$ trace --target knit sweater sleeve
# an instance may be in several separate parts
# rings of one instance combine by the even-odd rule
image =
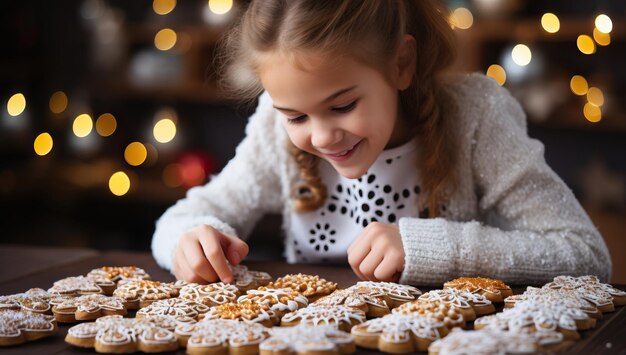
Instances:
[[[439,218],[426,220],[413,218],[400,219],[400,229],[405,251],[405,269],[400,280],[405,283],[438,285],[452,278],[463,276],[482,276],[500,279],[512,284],[541,284],[560,274],[578,275],[593,274],[606,281],[610,278],[611,262],[605,242],[570,190],[545,162],[543,144],[527,136],[525,115],[517,102],[508,92],[488,79],[470,76],[481,83],[479,88],[487,99],[483,111],[469,140],[468,156],[471,161],[473,188],[477,196],[479,215],[483,216],[480,221],[460,222]]]
[[[156,228],[152,241],[152,253],[158,264],[171,271],[173,257],[178,241],[183,233],[199,225],[209,225],[224,233],[245,238],[264,213],[280,211],[281,205],[280,180],[278,173],[278,162],[282,153],[278,148],[281,141],[278,136],[277,123],[270,99],[266,93],[260,96],[256,111],[250,118],[246,128],[246,137],[237,147],[235,156],[218,175],[212,178],[207,184],[190,189],[185,197],[167,210],[156,223]]]

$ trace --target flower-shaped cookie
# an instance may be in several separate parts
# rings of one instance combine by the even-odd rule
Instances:
[[[209,311],[210,307],[194,301],[181,298],[173,298],[156,301],[148,306],[139,310],[135,315],[139,318],[150,315],[164,315],[176,317],[187,317],[197,319]]]
[[[264,304],[260,304],[253,302],[242,302],[244,303],[229,302],[211,308],[209,312],[205,314],[204,319],[224,319],[239,320],[250,323],[258,323],[267,327],[270,327],[279,323],[280,320],[276,313],[270,309],[268,305]]]
[[[115,290],[116,284],[110,280],[101,278],[96,278],[81,276],[74,277],[69,277],[56,281],[53,285],[47,292],[50,293],[65,296],[75,296],[91,294],[109,294]]]
[[[123,280],[131,279],[142,280],[150,280],[150,275],[144,270],[135,266],[105,266],[97,269],[94,269],[87,274],[87,277],[90,277],[100,279],[107,279],[117,283],[118,281]]]
[[[413,315],[413,316],[425,318],[431,318],[444,323],[448,328],[459,327],[464,327],[466,323],[461,311],[448,303],[433,301],[424,301],[420,299],[403,304],[392,311],[395,314]]]
[[[285,314],[281,320],[281,326],[293,326],[299,324],[303,324],[315,326],[326,325],[331,325],[341,330],[348,331],[355,325],[363,323],[366,319],[365,313],[358,309],[349,307],[342,305],[313,305]]]
[[[100,318],[93,322],[76,325],[69,329],[65,341],[74,346],[85,348],[92,348],[101,353],[130,353],[138,351],[149,353],[155,352],[176,351],[179,346],[177,338],[174,332],[175,327],[181,323],[171,317],[163,316],[151,316],[143,318],[125,318],[113,315]],[[196,322],[188,319],[185,321]]]
[[[383,352],[396,353],[406,353],[418,351],[426,351],[432,342],[443,337],[449,332],[444,323],[431,318],[421,318],[410,315],[394,314],[393,313],[382,317],[369,320],[352,328],[351,333],[357,345],[369,349],[377,349]]]
[[[313,304],[320,305],[343,305],[361,310],[365,312],[368,318],[373,318],[382,316],[390,313],[390,309],[385,299],[385,293],[379,289],[374,289],[370,287],[361,285],[355,285],[346,289],[336,290],[332,294],[322,297]]]
[[[307,306],[308,302],[307,298],[298,292],[288,288],[284,289],[280,289],[263,287],[259,287],[257,290],[249,290],[246,295],[243,295],[238,298],[238,303],[249,302],[254,302],[268,306],[280,317],[285,314]]]
[[[309,275],[298,273],[300,274],[289,274],[279,278],[274,282],[269,284],[267,288],[290,288],[302,294],[311,302],[313,302],[323,296],[328,295],[336,289],[337,285],[336,283],[328,281],[316,275]]]
[[[513,295],[513,293],[510,287],[499,280],[480,277],[462,277],[449,281],[444,284],[444,289],[453,288],[482,295],[492,302],[496,302],[500,303],[504,301],[504,298]]]
[[[0,296],[0,311],[9,309],[16,310],[22,310],[36,313],[47,314],[51,314],[51,310],[52,308],[49,301],[52,296],[44,290],[39,288],[34,288],[27,291],[27,292],[4,296]]]
[[[341,354],[350,354],[356,351],[355,345],[353,340],[349,333],[339,330],[332,326],[317,326],[300,325],[292,327],[275,327],[270,330],[271,336],[266,340],[260,344],[260,354]]]
[[[253,354],[257,353],[259,344],[269,336],[268,329],[260,324],[243,322],[235,320],[215,319],[205,319],[195,324],[188,324],[178,326],[175,331],[181,345],[187,348],[187,353],[192,354],[211,354],[219,351],[232,354]]]
[[[575,290],[565,289],[539,288],[531,287],[529,286],[523,294],[510,296],[505,299],[505,308],[511,308],[518,302],[526,300],[536,300],[541,302],[554,303],[560,304],[569,308],[578,308],[593,318],[598,319],[602,318],[602,314],[595,305],[588,301]],[[600,303],[606,304],[610,304],[611,300],[608,298]]]
[[[268,273],[260,271],[256,271],[248,270],[247,266],[241,265],[231,266],[231,270],[233,274],[234,280],[234,285],[242,292],[252,289],[267,285],[272,281],[272,277]]]
[[[178,296],[179,291],[173,284],[147,280],[125,280],[119,282],[118,287],[113,294],[124,299],[127,309],[138,309],[147,306],[153,302],[159,300],[167,299]]]
[[[388,282],[359,281],[356,285],[358,287],[367,287],[373,290],[382,292],[387,303],[390,309],[394,308],[404,303],[414,300],[422,294],[420,290],[412,286]]]
[[[53,298],[50,302],[53,306],[52,311],[56,320],[63,323],[69,323],[86,320],[92,320],[109,315],[126,315],[127,311],[124,305],[124,300],[118,297],[112,296],[107,296],[99,294],[95,294],[69,298],[63,297]]]
[[[15,345],[49,336],[56,334],[58,329],[54,317],[47,315],[28,312],[17,310],[12,310],[9,309],[0,311],[0,346],[6,346]]]
[[[178,297],[195,301],[210,306],[215,306],[229,302],[236,301],[240,294],[239,289],[233,285],[220,282],[204,285],[194,283],[188,284],[181,289]]]
[[[605,283],[600,283],[599,279],[595,276],[588,275],[579,277],[565,276],[556,276],[553,281],[543,286],[543,288],[559,289],[574,290],[586,300],[596,305],[601,312],[611,312],[615,310],[614,306],[621,306],[626,304],[626,292],[625,292]],[[608,298],[612,301],[610,303],[606,302]]]
[[[473,321],[477,316],[493,313],[495,312],[495,306],[484,296],[479,294],[453,289],[446,289],[444,290],[433,290],[426,293],[419,297],[419,300],[440,302],[447,303],[461,311],[466,321]]]

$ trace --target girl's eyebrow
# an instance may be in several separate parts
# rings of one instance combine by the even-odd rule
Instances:
[[[322,101],[322,103],[325,103],[331,101],[341,95],[350,91],[351,91],[358,87],[355,85],[347,88],[341,89],[336,92],[332,94]],[[298,111],[293,109],[280,107],[273,105],[274,108],[281,111],[295,112],[299,112]]]

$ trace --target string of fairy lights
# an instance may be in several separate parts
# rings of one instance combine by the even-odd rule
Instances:
[[[170,109],[162,109],[156,113],[152,127],[152,134],[155,144],[137,141],[129,142],[123,152],[124,161],[132,168],[157,159],[159,150],[174,140],[177,134],[177,126],[178,118],[176,112]],[[79,112],[71,122],[72,132],[75,138],[84,139],[94,134],[94,128],[97,135],[103,138],[113,136],[118,128],[118,120],[111,112],[104,112],[96,117],[87,112]],[[602,108],[605,102],[605,95],[601,88],[592,86],[583,75],[577,74],[571,76],[569,86],[573,94],[586,98],[583,108],[583,116],[588,122],[596,123],[602,120]],[[577,37],[576,46],[583,55],[594,55],[602,47],[610,45],[613,23],[610,17],[605,14],[600,14],[595,17],[594,25],[588,34],[582,33]],[[189,186],[201,183],[206,179],[207,173],[197,164],[184,167],[177,163],[172,163],[165,166],[162,174],[163,184],[170,187]],[[127,171],[121,170],[112,173],[108,179],[108,188],[114,196],[124,196],[130,191],[133,184],[138,184],[137,178]],[[161,28],[154,34],[154,47],[161,51],[171,51],[184,36],[171,28]],[[530,45],[523,43],[515,43],[508,54],[514,65],[524,68],[533,62],[533,52]],[[474,24],[474,16],[468,8],[458,7],[451,11],[450,24],[456,30],[469,30]],[[27,100],[24,93],[18,92],[11,95],[6,104],[6,112],[13,120],[19,120],[27,110]],[[233,0],[208,0],[206,8],[206,16],[223,21],[221,17],[229,13],[233,7]],[[52,152],[54,145],[54,136],[49,132],[40,132],[33,141],[33,150],[37,156],[46,156]],[[64,91],[56,91],[49,97],[48,108],[53,115],[67,114],[70,100]],[[557,34],[561,28],[561,21],[555,13],[545,13],[537,23],[547,34]],[[502,86],[507,83],[508,72],[503,63],[494,63],[487,68],[486,74]],[[176,0],[153,0],[153,12],[161,16],[166,16],[176,9]]]

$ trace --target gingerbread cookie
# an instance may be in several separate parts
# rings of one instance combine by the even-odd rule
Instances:
[[[187,348],[187,354],[208,354],[219,353],[242,354],[254,354],[258,352],[259,344],[269,336],[268,328],[259,324],[242,322],[237,320],[215,319],[205,319],[195,324],[189,324],[178,326],[175,331],[181,346]]]
[[[299,325],[294,327],[275,327],[270,330],[271,334],[270,338],[262,342],[259,347],[261,355],[298,354],[350,354],[356,351],[355,345],[353,340],[349,333],[339,330],[332,326],[315,326]]]
[[[596,305],[601,312],[611,312],[615,310],[614,306],[621,306],[626,304],[626,292],[625,292],[605,283],[600,283],[599,279],[595,276],[588,275],[579,277],[565,276],[556,276],[553,281],[543,286],[544,288],[559,289],[573,290],[579,294],[586,300]],[[606,304],[606,298],[611,298],[611,304]]]
[[[268,285],[272,281],[272,277],[268,273],[259,271],[254,271],[248,270],[247,266],[241,265],[231,266],[231,270],[233,274],[234,279],[233,284],[242,292],[264,286]]]
[[[100,278],[96,278],[81,276],[69,277],[56,281],[53,285],[47,292],[50,293],[65,296],[75,296],[91,294],[111,294],[117,285],[110,280]]]
[[[187,317],[195,319],[201,318],[206,313],[210,310],[210,307],[194,301],[181,298],[171,298],[169,299],[165,299],[153,302],[149,306],[142,308],[136,313],[136,317],[141,318],[150,315],[163,315],[177,317]]]
[[[526,300],[537,300],[541,302],[556,303],[569,308],[577,308],[581,310],[591,317],[597,319],[602,318],[602,314],[597,307],[597,306],[587,301],[578,293],[574,290],[545,288],[537,288],[529,286],[523,294],[510,296],[505,299],[505,308],[511,308],[518,302]],[[611,300],[607,298],[598,303],[602,304],[610,304]]]
[[[461,311],[448,303],[433,301],[425,301],[420,299],[403,304],[392,311],[395,314],[413,315],[414,316],[424,318],[431,318],[443,323],[450,329],[454,327],[465,327],[466,322]]]
[[[105,266],[97,269],[94,269],[87,274],[87,278],[88,277],[99,279],[107,279],[112,281],[116,283],[122,280],[126,280],[130,279],[137,280],[150,280],[150,275],[144,270],[135,266],[125,266],[117,267]]]
[[[255,290],[249,290],[246,295],[243,295],[238,298],[238,303],[251,302],[267,305],[281,318],[284,314],[307,306],[308,302],[307,298],[298,292],[288,288],[284,289],[280,289],[263,287],[260,287]]]
[[[279,278],[275,282],[271,283],[266,287],[271,288],[290,288],[304,295],[311,303],[322,297],[328,295],[336,290],[337,284],[326,280],[317,276],[303,274],[299,273],[300,274],[289,274]]]
[[[384,294],[381,290],[375,289],[365,286],[354,285],[346,289],[336,290],[331,294],[323,297],[314,302],[315,305],[343,305],[360,310],[366,313],[367,318],[371,318],[380,317],[390,313],[390,309],[385,299]]]
[[[34,288],[27,291],[27,292],[4,296],[0,296],[0,311],[9,309],[14,310],[21,310],[43,314],[52,314],[52,307],[49,302],[52,295],[40,288]]]
[[[366,317],[364,312],[355,308],[351,308],[343,305],[313,305],[285,314],[281,320],[281,326],[294,326],[299,324],[303,324],[315,326],[326,325],[331,325],[341,330],[349,332],[352,327],[365,321]]]
[[[0,311],[0,346],[7,346],[20,344],[29,341],[35,340],[56,334],[58,329],[54,317],[47,315],[28,312],[17,310],[8,309]]]
[[[476,316],[481,316],[486,314],[495,313],[495,306],[486,297],[479,294],[463,291],[450,288],[452,289],[438,290],[433,290],[426,293],[419,297],[420,300],[429,301],[441,302],[449,304],[462,312],[463,316],[466,321],[472,321],[476,319]]]
[[[182,298],[199,302],[211,307],[234,301],[239,297],[240,293],[238,288],[233,285],[220,282],[204,285],[194,283],[185,285],[180,291],[179,297]]]
[[[383,317],[369,320],[352,328],[351,334],[354,339],[357,346],[389,353],[409,353],[419,351],[426,351],[432,342],[445,336],[449,331],[444,323],[431,318],[421,318],[410,315],[396,314],[392,313]]]
[[[444,289],[453,288],[482,295],[492,302],[499,303],[503,302],[506,297],[513,295],[513,293],[510,287],[499,280],[480,277],[462,277],[449,281],[444,284]]]
[[[178,349],[178,340],[173,331],[177,325],[181,324],[172,317],[160,316],[152,316],[141,318],[124,318],[118,315],[101,317],[94,322],[84,323],[71,327],[68,331],[65,341],[72,345],[83,348],[94,348],[97,353],[130,353],[138,351],[149,353],[157,352],[174,351]],[[194,321],[187,318],[188,323]]]
[[[211,308],[208,313],[205,314],[204,319],[224,319],[239,320],[250,323],[258,323],[267,327],[271,327],[281,321],[274,311],[271,310],[267,304],[260,304],[252,302],[245,302],[241,303],[229,302]]]
[[[54,298],[49,301],[53,306],[52,311],[56,320],[62,323],[70,323],[87,320],[92,320],[109,315],[126,315],[127,313],[123,299],[113,296],[107,296],[99,294],[95,294],[69,298],[65,297]]]
[[[173,284],[147,280],[124,280],[119,282],[118,287],[114,292],[113,295],[124,299],[126,308],[129,309],[137,309],[145,307],[158,300],[167,299],[178,296],[179,291]]]
[[[358,287],[366,287],[376,291],[382,292],[389,307],[392,309],[404,303],[417,299],[422,293],[420,290],[412,286],[388,282],[359,281],[356,285]]]

